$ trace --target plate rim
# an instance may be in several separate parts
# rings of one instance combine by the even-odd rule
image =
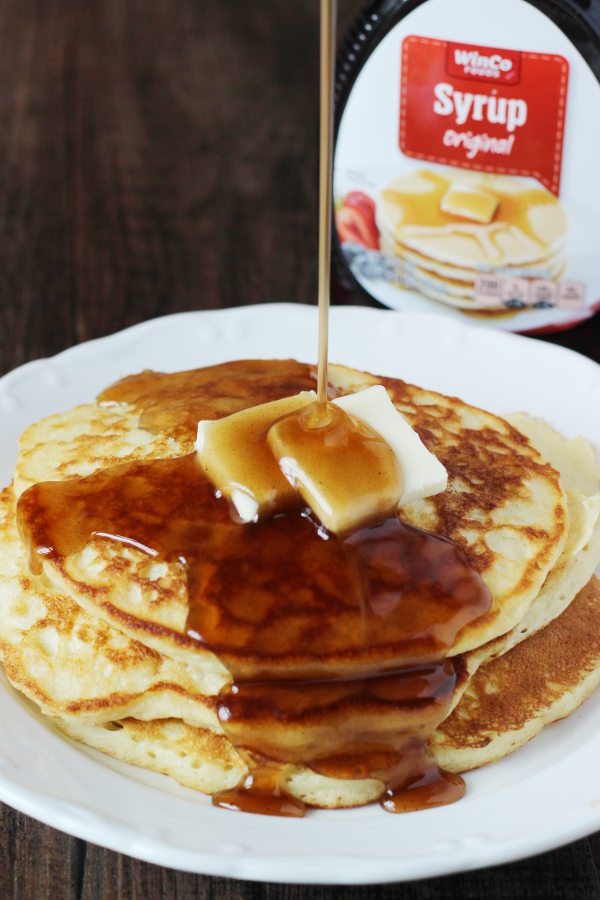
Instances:
[[[567,820],[558,827],[539,829],[525,839],[520,835],[512,841],[491,842],[485,847],[478,846],[455,853],[453,858],[443,854],[432,857],[425,852],[409,861],[405,858],[378,860],[362,857],[358,860],[342,855],[331,855],[317,861],[294,855],[287,860],[280,853],[245,856],[243,865],[227,855],[218,855],[172,847],[163,841],[141,836],[125,823],[107,823],[101,813],[94,812],[92,822],[86,822],[72,805],[20,784],[4,767],[0,767],[0,799],[20,811],[69,834],[152,863],[191,872],[256,881],[270,881],[293,884],[372,884],[432,877],[515,861],[552,849],[587,835],[600,827],[600,808],[589,810],[576,821]],[[192,319],[260,318],[273,310],[316,320],[316,307],[305,304],[276,303],[174,313],[131,325],[114,333],[69,347],[54,355],[29,361],[0,377],[0,396],[22,377],[40,367],[57,361],[76,368],[79,357],[104,353],[104,349],[170,323],[176,327]],[[345,307],[336,306],[331,309],[333,324],[338,319],[391,317],[405,322],[409,319],[420,322],[419,327],[430,325],[432,319],[441,319],[437,314],[394,311],[363,306]],[[491,341],[517,343],[522,346],[532,339],[512,332],[486,328],[478,324],[451,321],[444,318],[442,325],[454,331],[481,335],[482,329]],[[562,358],[574,362],[600,383],[600,365],[571,349],[536,341],[539,351],[552,359]],[[304,866],[311,868],[307,878]],[[343,810],[332,815],[344,815]]]

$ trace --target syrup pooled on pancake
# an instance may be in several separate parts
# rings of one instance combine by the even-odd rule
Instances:
[[[241,360],[194,370],[167,374],[150,371],[127,377],[109,387],[99,395],[98,402],[102,404],[131,404],[141,411],[140,426],[151,432],[166,433],[176,440],[195,440],[198,420],[221,418],[243,409],[313,389],[317,386],[317,368],[292,360]]]
[[[449,712],[456,685],[464,675],[461,664],[443,660],[462,628],[486,612],[491,599],[479,576],[450,541],[411,527],[392,517],[365,526],[341,538],[324,530],[300,503],[294,512],[240,526],[202,473],[195,454],[178,458],[122,463],[82,479],[37,484],[21,495],[18,520],[34,566],[45,560],[66,558],[98,539],[138,549],[154,559],[183,562],[187,575],[189,609],[185,640],[213,650],[232,671],[236,684],[222,691],[217,706],[225,733],[253,761],[249,784],[215,801],[244,808],[264,807],[264,811],[301,812],[301,801],[290,801],[277,783],[282,763],[308,764],[317,771],[343,778],[379,778],[384,786],[384,807],[396,810],[447,802],[462,794],[463,784],[445,778],[430,761],[425,748],[427,738]],[[152,376],[143,375],[143,415],[177,418],[177,408],[166,376],[155,376],[156,394],[149,390]],[[284,374],[286,391],[297,372],[278,363],[275,376],[278,391]],[[186,389],[199,395],[206,376],[200,370],[196,384],[192,372],[186,375]]]

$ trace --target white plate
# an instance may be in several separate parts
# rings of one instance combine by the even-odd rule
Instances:
[[[569,719],[547,729],[535,740],[506,760],[467,776],[467,796],[453,806],[401,816],[388,815],[376,805],[351,811],[310,811],[303,820],[290,820],[239,814],[212,807],[208,798],[177,786],[167,778],[118,763],[67,741],[49,727],[29,703],[0,682],[0,799],[22,811],[70,834],[151,862],[185,870],[236,878],[295,883],[372,883],[432,876],[508,861],[552,848],[600,828],[600,695],[593,697]],[[568,435],[584,434],[600,447],[600,366],[569,351],[521,337],[459,324],[443,317],[358,308],[332,309],[330,359],[404,379],[455,395],[499,413],[522,409],[544,417]],[[169,316],[69,350],[52,359],[30,363],[0,379],[1,444],[0,449],[0,483],[10,482],[20,430],[41,416],[86,401],[118,377],[146,368],[177,370],[243,357],[293,357],[314,362],[316,355],[317,319],[315,308],[279,304]]]

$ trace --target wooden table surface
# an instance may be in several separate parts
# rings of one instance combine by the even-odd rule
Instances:
[[[33,359],[164,313],[281,300],[316,302],[317,75],[318,0],[272,0],[268,3],[143,0],[0,0],[0,373]],[[430,881],[384,887],[330,888],[253,884],[175,872],[125,857],[60,833],[4,806],[0,814],[0,897],[121,898],[197,897],[224,898],[428,898],[600,898],[600,834],[543,856],[502,867]],[[600,359],[599,319],[551,339]],[[362,4],[356,0],[339,0],[340,32],[344,32]]]

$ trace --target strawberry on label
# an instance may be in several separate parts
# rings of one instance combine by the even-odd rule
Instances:
[[[367,195],[358,191],[352,191],[345,197],[341,208],[336,211],[335,218],[339,238],[342,243],[347,242],[358,243],[368,249],[379,250],[379,236],[375,218],[375,202]]]

